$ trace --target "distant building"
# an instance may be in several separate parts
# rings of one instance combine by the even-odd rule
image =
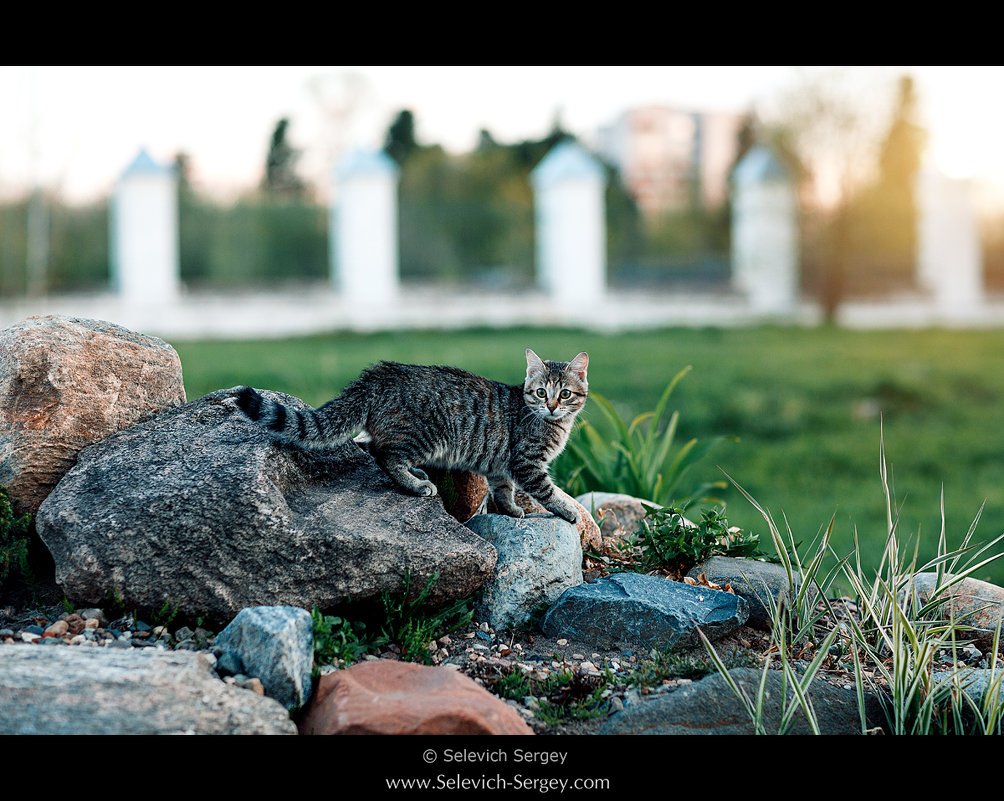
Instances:
[[[689,112],[662,106],[649,106],[624,111],[614,123],[599,132],[599,153],[619,170],[623,184],[646,216],[656,216],[666,211],[694,204],[710,208],[721,205],[728,197],[727,178],[737,153],[739,132],[745,119],[744,114],[716,112]]]

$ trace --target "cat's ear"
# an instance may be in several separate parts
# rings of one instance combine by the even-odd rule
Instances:
[[[588,364],[588,354],[585,352],[580,352],[569,364],[569,369],[573,371],[582,381],[586,381],[586,372]]]
[[[526,349],[527,369],[527,375],[529,375],[546,371],[546,367],[541,359],[539,358],[535,352],[528,348]]]

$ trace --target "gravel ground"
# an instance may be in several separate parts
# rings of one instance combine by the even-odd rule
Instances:
[[[692,681],[708,669],[703,647],[675,652],[671,663],[651,651],[627,645],[600,651],[589,643],[561,638],[551,638],[531,629],[514,632],[495,632],[485,623],[474,622],[439,639],[429,653],[432,663],[459,670],[512,705],[538,734],[571,734],[596,732],[610,714],[651,694],[667,692]],[[6,596],[0,604],[0,647],[96,647],[180,649],[205,651],[215,663],[214,631],[192,624],[161,624],[106,610],[66,609],[59,588],[51,582],[34,586],[31,598]],[[765,652],[767,645],[761,633],[744,628],[717,644],[720,652],[740,664],[757,665],[756,651]],[[239,675],[221,679],[263,693],[259,680]],[[367,655],[366,659],[399,659],[400,649],[392,644],[380,653]],[[327,665],[322,672],[338,669]]]
[[[438,639],[430,650],[430,662],[460,671],[513,706],[538,734],[581,734],[598,732],[609,715],[650,695],[669,692],[697,680],[712,670],[703,646],[675,650],[668,655],[626,644],[602,651],[587,642],[544,636],[538,629],[496,633],[487,624],[474,622]],[[170,624],[166,626],[100,610],[66,610],[58,587],[53,583],[36,585],[30,599],[9,596],[0,600],[0,647],[98,647],[203,650],[215,664],[214,632],[194,624]],[[744,626],[714,644],[717,651],[730,666],[761,666],[771,647],[767,634]],[[854,686],[846,661],[827,659],[819,678],[841,687]],[[252,677],[225,675],[220,679],[262,694],[261,682]],[[959,655],[965,664],[977,666],[984,655],[970,646]],[[392,644],[380,653],[367,655],[366,659],[400,659],[400,649]],[[322,672],[338,669],[327,665]]]

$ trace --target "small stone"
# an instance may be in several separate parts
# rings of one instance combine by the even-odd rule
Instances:
[[[557,645],[562,646],[566,646],[568,642],[568,640],[563,638],[556,640]]]
[[[77,614],[86,620],[93,619],[97,621],[96,625],[88,627],[97,627],[107,622],[107,619],[103,610],[96,608],[89,608],[87,609],[78,610]]]
[[[254,677],[247,680],[244,685],[244,688],[250,690],[256,694],[261,696],[265,695],[264,687],[260,679]]]
[[[100,621],[98,618],[90,617],[85,619],[84,624],[86,629],[90,630],[94,630],[100,627]]]
[[[194,632],[189,627],[185,626],[178,629],[174,634],[175,640],[179,642],[179,643],[190,639],[194,636]]]
[[[7,628],[3,628],[5,629],[0,629],[0,638],[13,637],[14,635],[14,630]]]
[[[572,656],[573,659],[581,661],[585,659],[585,657],[583,654],[573,653]]]
[[[24,628],[23,631],[28,633],[37,635],[40,637],[44,634],[44,630],[41,626],[37,625],[29,625]]]
[[[77,635],[84,627],[84,619],[77,613],[67,615],[62,619],[67,623],[68,631],[71,635]]]
[[[30,643],[42,638],[41,635],[30,631],[25,630],[21,632],[21,638],[24,642],[28,642]]]
[[[447,634],[439,638],[438,643],[442,646],[448,646],[453,643],[451,639]]]

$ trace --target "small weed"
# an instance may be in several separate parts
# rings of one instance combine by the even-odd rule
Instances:
[[[550,726],[570,719],[581,720],[590,719],[606,715],[609,711],[609,703],[602,695],[611,678],[609,672],[604,676],[593,676],[578,670],[567,670],[553,674],[538,687],[539,694],[537,716]]]
[[[378,636],[367,636],[365,623],[358,621],[352,621],[340,616],[323,615],[315,606],[311,614],[314,639],[314,654],[315,668],[320,665],[350,664],[358,660],[369,651],[387,643],[385,639]]]
[[[408,600],[411,577],[409,570],[405,576],[403,592],[399,598],[392,598],[389,593],[383,593],[382,600],[385,615],[382,632],[388,642],[394,642],[401,648],[401,660],[420,662],[427,664],[431,663],[431,654],[427,645],[434,639],[469,623],[473,617],[473,610],[468,599],[460,599],[441,609],[433,611],[422,609],[439,574],[433,575],[415,599]]]
[[[28,551],[31,523],[30,515],[15,516],[7,489],[0,485],[0,586],[1,588],[15,569],[26,582],[31,582],[33,578],[28,559]]]
[[[177,616],[180,608],[180,604],[173,605],[168,601],[156,612],[151,615],[151,619],[152,627],[162,626],[168,628]],[[197,625],[201,625],[200,621]]]
[[[660,686],[665,680],[682,679],[697,680],[715,672],[716,668],[709,657],[696,654],[657,650],[647,659],[641,662],[639,666],[631,675],[629,683],[640,688]],[[743,667],[758,667],[760,663],[754,653],[739,651],[723,659],[728,668]]]

